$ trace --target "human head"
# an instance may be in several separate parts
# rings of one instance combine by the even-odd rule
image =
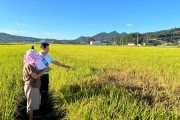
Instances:
[[[36,52],[34,49],[34,46],[32,46],[32,49],[28,50],[24,56],[24,64],[27,63],[32,65],[35,64],[35,66],[40,59],[41,61],[41,58]]]
[[[41,52],[45,53],[43,54],[48,54],[49,50],[49,44],[47,43],[41,43]]]

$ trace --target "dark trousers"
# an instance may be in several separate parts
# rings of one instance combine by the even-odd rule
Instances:
[[[49,82],[49,74],[43,74],[45,75],[41,76],[40,80],[41,79],[40,94],[41,92],[41,103],[47,102],[48,96]]]

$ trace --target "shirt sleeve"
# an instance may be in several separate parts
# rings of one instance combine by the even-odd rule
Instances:
[[[53,62],[55,60],[49,55],[48,54],[48,58],[50,62]]]
[[[35,68],[33,66],[29,65],[28,65],[26,69],[29,75],[30,74],[31,76],[32,73],[36,73]]]

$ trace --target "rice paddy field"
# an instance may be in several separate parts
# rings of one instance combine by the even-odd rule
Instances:
[[[54,59],[71,66],[71,69],[67,69],[51,64],[50,79],[50,91],[53,114],[57,119],[74,120],[180,120],[180,48],[169,48],[147,47],[131,47],[109,46],[93,46],[59,45],[50,45],[50,54]],[[22,72],[23,64],[23,57],[26,52],[33,45],[0,45],[1,50],[0,53],[1,58],[0,61],[0,120],[12,120],[17,119],[17,116],[21,115],[20,110],[24,107],[21,103],[25,100],[23,88]],[[35,45],[35,48],[38,52],[40,49],[39,45]]]

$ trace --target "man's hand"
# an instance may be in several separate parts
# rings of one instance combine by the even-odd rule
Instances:
[[[64,67],[70,69],[68,68],[72,68],[70,66],[63,64],[57,61],[53,61],[51,62],[58,66]]]
[[[52,69],[48,67],[43,70],[46,72],[48,72]]]

